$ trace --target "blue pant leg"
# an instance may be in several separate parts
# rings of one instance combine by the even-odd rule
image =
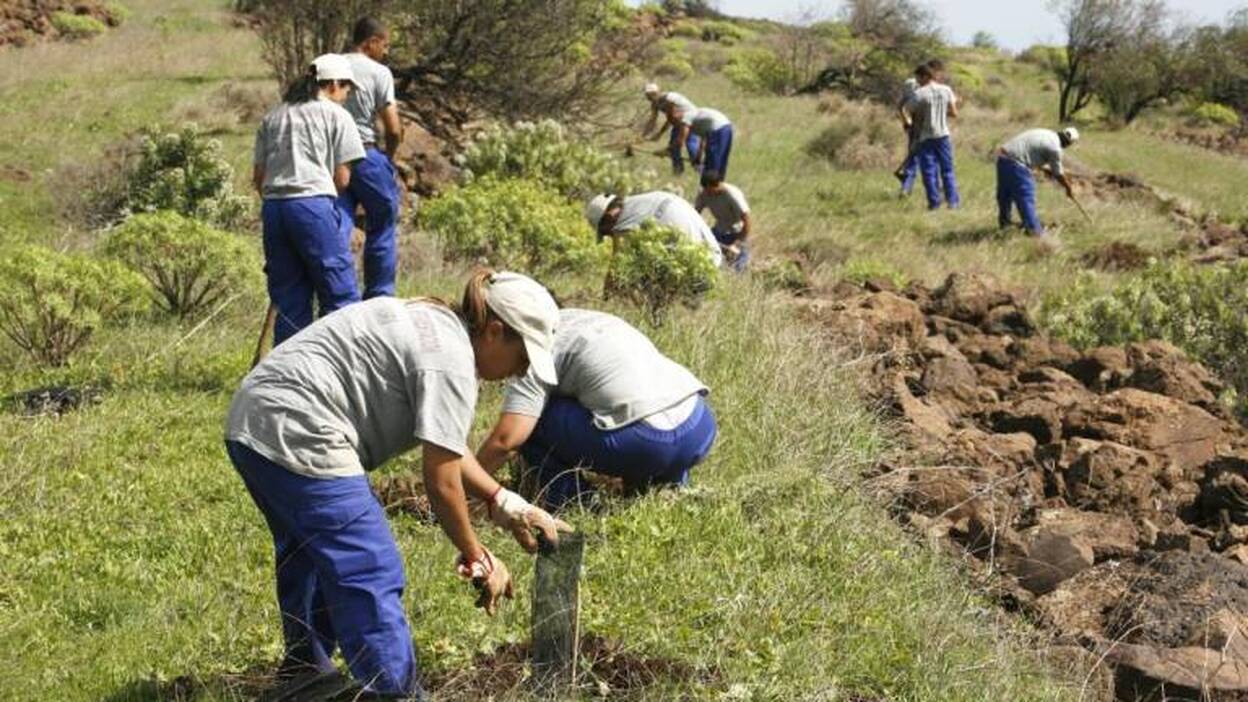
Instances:
[[[557,510],[588,495],[594,490],[583,478],[579,465],[582,461],[578,453],[569,449],[565,438],[570,426],[584,432],[586,425],[592,428],[592,418],[587,410],[571,399],[556,396],[549,399],[534,429],[520,451],[529,467],[536,472],[541,502],[550,509]]]
[[[363,204],[366,217],[365,242],[363,254],[364,272],[364,299],[380,296],[394,296],[397,266],[397,227],[400,208],[400,197],[394,167],[384,152],[370,146],[364,160],[356,164],[349,188],[354,198]]]
[[[281,512],[270,503],[261,486],[251,475],[256,471],[283,470],[241,444],[226,441],[227,453],[270,529],[275,547],[276,588],[285,646],[285,653],[280,669],[292,673],[309,667],[328,672],[336,669],[331,658],[336,646],[331,620],[318,584],[314,563],[300,547],[299,540],[293,535],[293,527],[282,519]]]
[[[936,152],[935,139],[928,139],[921,142],[917,155],[920,171],[929,209],[938,209],[941,204],[941,192],[939,183],[938,158]]]
[[[1013,196],[1015,181],[1014,174],[1010,167],[1011,159],[999,155],[996,162],[997,188],[998,220],[999,227],[1004,228],[1010,226],[1012,220]]]
[[[936,151],[938,159],[940,177],[944,190],[945,200],[950,208],[957,208],[960,204],[960,196],[957,184],[955,172],[954,146],[950,137],[946,136],[937,140]]]
[[[311,279],[300,256],[295,241],[298,232],[292,231],[286,213],[290,205],[290,200],[265,200],[261,210],[265,263],[266,283],[271,303],[277,309],[273,341],[276,346],[311,323],[313,319],[312,301],[314,290]]]
[[[701,143],[701,137],[691,132],[688,136],[685,146],[688,157],[692,162],[696,157]]]
[[[712,132],[708,137],[704,170],[717,170],[721,176],[726,179],[733,138],[733,125],[727,125]]]
[[[297,233],[296,243],[300,257],[307,271],[318,300],[319,315],[324,316],[360,299],[349,242],[342,234],[342,214],[333,198],[323,196],[292,199],[287,213],[288,221],[294,220]]]
[[[747,242],[741,240],[739,233],[726,230],[719,227],[712,227],[712,232],[721,247],[725,247],[736,244],[740,250],[740,254],[736,260],[729,264],[731,268],[734,272],[743,272],[746,268],[750,259],[749,246]]]
[[[638,422],[612,433],[610,438],[611,454],[603,460],[603,472],[620,471],[626,481],[637,487],[668,484],[688,485],[690,470],[704,459],[709,452],[717,436],[717,423],[704,397],[699,397],[692,413],[682,424],[671,430],[657,429],[644,422]],[[641,474],[628,468],[637,465],[646,466]]]
[[[683,147],[680,140],[681,129],[674,125],[670,130],[668,147],[673,173],[680,174],[684,172],[684,163],[682,151]],[[690,158],[692,161],[697,152],[690,146]],[[690,135],[690,143],[695,137]]]
[[[1021,164],[1014,164],[1017,170],[1014,201],[1019,210],[1024,228],[1033,234],[1039,235],[1044,233],[1044,228],[1038,216],[1036,201],[1036,185],[1034,177],[1029,169]]]
[[[903,176],[901,184],[901,188],[902,192],[909,194],[912,190],[917,178],[919,168],[917,150],[917,144],[911,148],[902,167]]]

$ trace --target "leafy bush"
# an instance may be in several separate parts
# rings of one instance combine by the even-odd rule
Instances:
[[[596,194],[606,192],[624,194],[654,189],[654,171],[638,172],[628,167],[620,160],[586,143],[571,139],[563,126],[551,119],[537,122],[520,122],[510,127],[498,126],[488,129],[478,136],[459,159],[466,181],[490,177],[497,179],[518,178],[531,178],[571,200],[583,201]]]
[[[669,31],[669,36],[699,39],[702,37],[702,29],[696,23],[685,21],[681,21],[674,24]]]
[[[137,162],[127,176],[127,191],[120,214],[125,217],[132,213],[171,210],[225,229],[232,229],[241,226],[248,212],[248,199],[233,192],[233,169],[223,155],[221,142],[204,137],[195,125],[189,125],[176,132],[162,132],[153,128],[142,132]]]
[[[950,72],[950,84],[959,94],[972,95],[979,95],[985,90],[985,82],[979,71],[973,67],[959,64],[954,66]]]
[[[665,309],[676,302],[694,307],[705,294],[712,290],[718,278],[718,270],[703,245],[693,241],[683,232],[651,222],[620,236],[607,278],[606,291],[608,295],[619,295],[641,306],[657,321],[661,319]]]
[[[701,40],[708,42],[716,42],[731,46],[747,38],[751,33],[731,22],[725,21],[706,21],[701,26]]]
[[[84,254],[71,254],[31,245],[25,245],[9,251],[0,262],[0,331],[38,362],[51,366],[62,366],[104,324],[142,310],[145,306],[144,285],[142,278],[119,262],[93,258]]]
[[[104,242],[104,253],[127,264],[145,278],[158,305],[166,312],[184,318],[192,317],[210,309],[231,294],[257,281],[260,265],[253,251],[240,237],[170,211],[136,215],[109,233]]]
[[[1047,70],[1065,64],[1066,47],[1036,44],[1026,49],[1018,55],[1017,60],[1021,62],[1031,64]]]
[[[673,52],[664,57],[655,67],[653,71],[656,76],[678,80],[684,80],[694,75],[694,69],[687,55]]]
[[[748,92],[788,95],[800,87],[800,79],[788,64],[774,51],[761,48],[749,48],[733,52],[723,70],[724,74],[738,87]]]
[[[1057,293],[1046,300],[1041,311],[1041,319],[1051,332],[1082,348],[1152,339],[1168,340],[1216,371],[1242,394],[1248,390],[1248,316],[1248,261],[1225,267],[1214,267],[1172,262],[1153,262],[1149,267],[1108,290],[1098,289],[1090,279],[1084,279],[1066,291]]]
[[[602,255],[594,234],[585,221],[579,207],[566,201],[560,194],[535,181],[524,179],[496,179],[491,177],[477,180],[442,194],[425,204],[420,215],[423,227],[435,235],[448,257],[488,262],[495,267],[522,270],[541,275],[564,271],[595,271],[601,268]]]
[[[1241,119],[1239,114],[1233,108],[1217,103],[1204,102],[1193,108],[1189,113],[1190,121],[1198,125],[1207,126],[1212,125],[1216,126],[1233,127],[1238,126]]]
[[[81,39],[93,37],[106,31],[107,27],[101,20],[89,15],[81,15],[63,11],[56,11],[51,16],[52,26],[63,36],[73,39]]]
[[[127,20],[132,14],[131,10],[126,6],[119,2],[104,2],[103,9],[108,18],[108,24],[111,26],[118,26]]]

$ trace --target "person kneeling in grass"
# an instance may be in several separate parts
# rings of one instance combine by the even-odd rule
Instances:
[[[579,466],[623,480],[627,494],[635,494],[659,485],[688,485],[690,470],[706,457],[718,433],[715,418],[705,400],[708,388],[685,368],[663,355],[643,333],[613,315],[584,309],[562,309],[553,353],[558,382],[547,382],[532,372],[506,386],[501,415],[491,434],[478,450],[477,460],[486,471],[493,474],[518,450],[540,485],[540,503],[556,511],[590,491]]]
[[[606,237],[615,237],[637,229],[649,221],[684,232],[691,240],[704,246],[716,267],[722,265],[723,256],[719,242],[700,214],[685,199],[662,190],[628,196],[618,196],[607,194],[596,195],[586,206],[585,215],[588,222],[597,231],[599,239]]]
[[[331,684],[337,674],[331,656],[340,647],[356,683],[340,692],[352,699],[426,699],[418,678],[418,668],[402,600],[405,583],[402,557],[365,473],[419,444],[423,447],[423,478],[437,521],[459,552],[455,570],[479,589],[478,605],[492,615],[500,598],[513,596],[507,567],[481,544],[470,522],[466,494],[488,501],[491,517],[531,552],[537,548],[533,527],[555,542],[567,525],[497,484],[477,463],[466,442],[474,417],[478,379],[496,380],[523,375],[554,385],[553,337],[560,313],[545,288],[523,275],[482,270],[470,278],[459,312],[438,301],[379,297],[347,307],[316,322],[275,349],[246,376],[230,404],[225,435],[226,451],[271,531],[275,547],[277,592],[286,652],[278,673],[288,695],[307,685]]]
[[[749,205],[743,193],[738,187],[724,182],[720,174],[712,169],[703,172],[701,180],[702,189],[695,200],[694,207],[699,213],[708,207],[716,219],[712,232],[722,248],[725,260],[734,271],[743,272],[751,259],[747,241],[752,225]]]

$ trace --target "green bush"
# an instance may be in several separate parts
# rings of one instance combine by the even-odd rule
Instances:
[[[1153,339],[1169,341],[1212,368],[1243,395],[1248,389],[1248,294],[1248,261],[1224,267],[1204,266],[1168,261],[1153,263],[1143,271],[1106,290],[1097,287],[1091,279],[1085,279],[1045,300],[1039,317],[1050,332],[1081,348]]]
[[[93,37],[106,31],[107,27],[101,20],[89,15],[80,15],[63,11],[56,11],[50,17],[52,24],[60,35],[73,39],[80,39]]]
[[[1037,44],[1026,49],[1018,55],[1017,60],[1021,62],[1037,66],[1047,70],[1065,64],[1066,48],[1061,46],[1050,46]]]
[[[171,210],[225,229],[233,229],[242,225],[248,213],[248,199],[233,192],[233,169],[224,156],[221,143],[215,139],[206,138],[195,125],[189,125],[176,132],[166,132],[153,128],[142,131],[137,163],[127,174],[127,191],[120,215],[124,217],[134,213]]]
[[[132,13],[130,9],[124,5],[118,2],[105,2],[103,6],[104,11],[107,16],[107,24],[114,27],[119,26],[126,21],[130,17]]]
[[[695,307],[706,293],[714,288],[718,278],[718,270],[704,246],[677,230],[650,222],[637,229],[618,236],[605,287],[609,296],[618,295],[639,305],[656,321],[661,319],[666,308],[676,302]]]
[[[985,90],[985,83],[984,79],[978,70],[970,66],[959,64],[954,66],[950,72],[950,85],[961,95],[979,95]]]
[[[842,168],[856,170],[881,168],[895,166],[905,149],[903,132],[890,117],[885,109],[875,104],[863,101],[832,100],[825,103],[834,120],[816,135],[806,146],[806,152],[811,157],[828,161]]]
[[[685,21],[681,21],[674,24],[669,32],[669,36],[696,39],[701,39],[702,35],[702,30],[700,26],[693,22]]]
[[[420,217],[422,226],[437,237],[447,258],[485,262],[496,267],[523,270],[539,276],[563,271],[596,272],[601,270],[602,252],[579,207],[566,201],[560,194],[535,181],[524,179],[496,179],[491,177],[477,180],[436,197],[423,206]]]
[[[716,42],[730,46],[743,41],[753,33],[729,21],[706,21],[701,26],[701,40],[708,42]]]
[[[1189,113],[1190,121],[1197,125],[1210,126],[1237,127],[1241,121],[1241,117],[1233,108],[1218,103],[1204,102],[1193,108]]]
[[[562,125],[552,120],[537,122],[520,122],[511,127],[497,126],[486,130],[476,138],[459,159],[466,182],[481,178],[532,178],[569,200],[581,202],[598,193],[607,192],[620,194],[653,190],[656,177],[653,171],[638,172],[624,164],[621,160],[586,143],[573,140]]]
[[[252,248],[240,237],[171,211],[136,215],[108,233],[104,241],[104,253],[127,264],[145,278],[159,307],[169,313],[182,318],[193,317],[212,308],[228,296],[258,282],[261,266]]]
[[[55,367],[66,364],[74,352],[83,346],[97,329],[111,321],[142,311],[146,302],[143,279],[119,262],[94,258],[84,254],[71,254],[31,245],[23,245],[7,252],[0,262],[0,331],[39,363]]]
[[[786,95],[791,93],[798,88],[799,78],[788,65],[773,51],[761,48],[749,48],[734,51],[723,69],[723,73],[738,87],[747,92]]]
[[[655,67],[653,72],[657,76],[680,81],[690,78],[694,73],[694,68],[686,55],[671,53],[662,59]]]

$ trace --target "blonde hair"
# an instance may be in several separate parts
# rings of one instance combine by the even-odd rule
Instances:
[[[497,320],[503,325],[506,336],[519,338],[519,334],[489,308],[486,298],[486,293],[495,273],[493,269],[486,267],[479,267],[473,271],[466,284],[459,311],[460,316],[464,319],[470,336],[475,336],[482,332],[490,321]]]

